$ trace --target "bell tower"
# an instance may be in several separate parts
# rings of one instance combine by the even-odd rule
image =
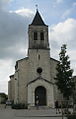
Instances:
[[[28,30],[29,38],[29,49],[48,49],[49,48],[48,37],[48,27],[44,22],[41,17],[37,9],[36,14],[32,22],[29,26]]]

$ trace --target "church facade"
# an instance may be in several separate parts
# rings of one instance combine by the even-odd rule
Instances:
[[[38,9],[36,13],[36,14],[31,24],[29,25],[28,30],[28,39],[29,43],[28,52],[28,57],[26,57],[17,61],[16,60],[15,71],[14,75],[12,75],[10,76],[10,80],[8,83],[8,96],[9,100],[15,101],[13,102],[16,103],[28,104],[29,106],[29,107],[38,105],[37,104],[38,102],[39,106],[43,106],[54,107],[54,104],[55,100],[59,100],[60,99],[60,95],[58,90],[55,84],[55,80],[54,79],[57,73],[56,68],[58,61],[50,57],[50,52],[48,36],[48,27],[44,22],[41,17],[39,11],[38,13]]]

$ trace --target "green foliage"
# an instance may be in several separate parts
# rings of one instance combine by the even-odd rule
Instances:
[[[76,115],[69,115],[68,119],[76,119]]]
[[[27,105],[20,103],[18,104],[12,104],[12,109],[27,109]]]
[[[4,93],[0,93],[1,100],[1,104],[5,104],[7,99],[8,99],[8,96]]]
[[[69,99],[69,96],[71,96],[73,91],[74,85],[74,81],[73,83],[72,76],[73,71],[74,70],[70,69],[70,63],[68,55],[66,55],[66,45],[64,45],[66,44],[62,45],[60,54],[59,55],[60,60],[57,66],[56,71],[57,69],[57,74],[55,78],[56,82],[56,84],[58,88],[61,92],[65,98]]]

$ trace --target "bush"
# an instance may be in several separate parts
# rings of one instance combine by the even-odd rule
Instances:
[[[76,115],[69,115],[68,119],[76,119]]]
[[[5,101],[2,101],[1,104],[5,104]]]
[[[18,104],[12,104],[12,109],[27,109],[27,105],[20,103]]]

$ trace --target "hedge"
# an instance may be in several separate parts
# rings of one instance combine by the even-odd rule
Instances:
[[[20,103],[18,104],[12,104],[12,109],[27,109],[27,105]]]
[[[76,119],[76,114],[72,114],[74,115],[69,115],[68,119]]]

